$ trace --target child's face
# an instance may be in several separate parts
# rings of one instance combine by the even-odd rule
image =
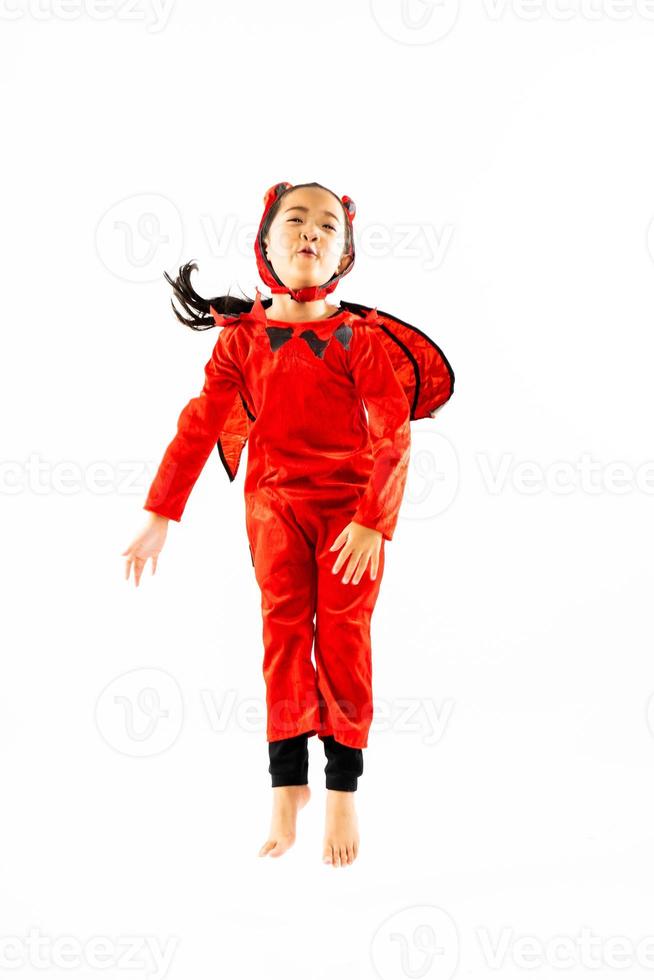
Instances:
[[[319,187],[303,187],[286,193],[264,240],[266,255],[279,279],[287,286],[293,289],[326,283],[336,271],[342,272],[351,262],[351,256],[342,256],[345,240],[345,217],[341,203],[333,194]],[[308,246],[316,253],[312,255],[300,251]]]

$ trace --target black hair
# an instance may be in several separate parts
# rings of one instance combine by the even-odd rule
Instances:
[[[177,278],[173,280],[167,272],[162,273],[172,287],[174,295],[188,316],[184,316],[176,307],[172,298],[171,303],[176,318],[182,323],[192,329],[201,331],[213,327],[215,323],[210,307],[220,314],[237,316],[251,311],[255,300],[246,296],[242,299],[228,294],[211,299],[207,299],[199,295],[190,283],[190,273],[198,268],[197,262],[191,260],[180,267]],[[271,206],[261,231],[261,239],[265,237],[285,195],[291,191],[301,187],[320,187],[335,196],[346,213],[343,204],[335,193],[317,182],[295,185],[279,195]],[[351,249],[351,225],[345,214],[345,237],[344,252]],[[267,309],[273,302],[272,298],[261,298],[262,306]]]
[[[246,296],[242,299],[228,294],[211,299],[207,299],[199,295],[191,284],[190,279],[191,271],[199,269],[196,261],[190,261],[180,267],[178,277],[174,280],[164,271],[164,276],[173,289],[175,297],[189,316],[184,316],[176,307],[172,298],[171,304],[176,317],[182,323],[195,330],[205,330],[216,325],[210,310],[211,306],[218,313],[237,316],[242,313],[250,312],[255,300]],[[264,309],[272,304],[272,299],[261,298]]]

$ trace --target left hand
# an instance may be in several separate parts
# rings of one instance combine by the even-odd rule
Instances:
[[[329,550],[342,549],[331,571],[336,574],[348,558],[350,558],[342,580],[344,584],[348,583],[353,572],[356,572],[351,584],[358,584],[370,561],[370,578],[374,580],[378,571],[379,557],[383,536],[381,532],[351,521],[336,538]]]

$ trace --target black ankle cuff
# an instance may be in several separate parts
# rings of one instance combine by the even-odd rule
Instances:
[[[326,789],[331,790],[348,791],[353,792],[357,790],[357,786],[358,780],[356,776],[348,776],[344,774],[335,774],[326,776]]]
[[[272,774],[271,779],[272,787],[303,785],[308,785],[308,778],[301,776],[285,776],[281,774]]]

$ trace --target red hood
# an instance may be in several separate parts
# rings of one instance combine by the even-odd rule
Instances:
[[[350,227],[350,238],[351,242],[350,253],[352,260],[342,273],[333,275],[326,283],[319,286],[304,287],[296,290],[289,288],[279,279],[265,254],[263,246],[263,231],[267,216],[274,202],[285,193],[294,187],[289,182],[280,182],[269,188],[264,196],[264,209],[260,222],[254,246],[258,270],[262,280],[269,287],[273,293],[287,293],[295,300],[299,302],[309,302],[324,298],[335,289],[341,277],[350,272],[354,264],[355,255],[352,228],[352,222],[356,212],[355,204],[349,196],[344,195],[341,199]]]

